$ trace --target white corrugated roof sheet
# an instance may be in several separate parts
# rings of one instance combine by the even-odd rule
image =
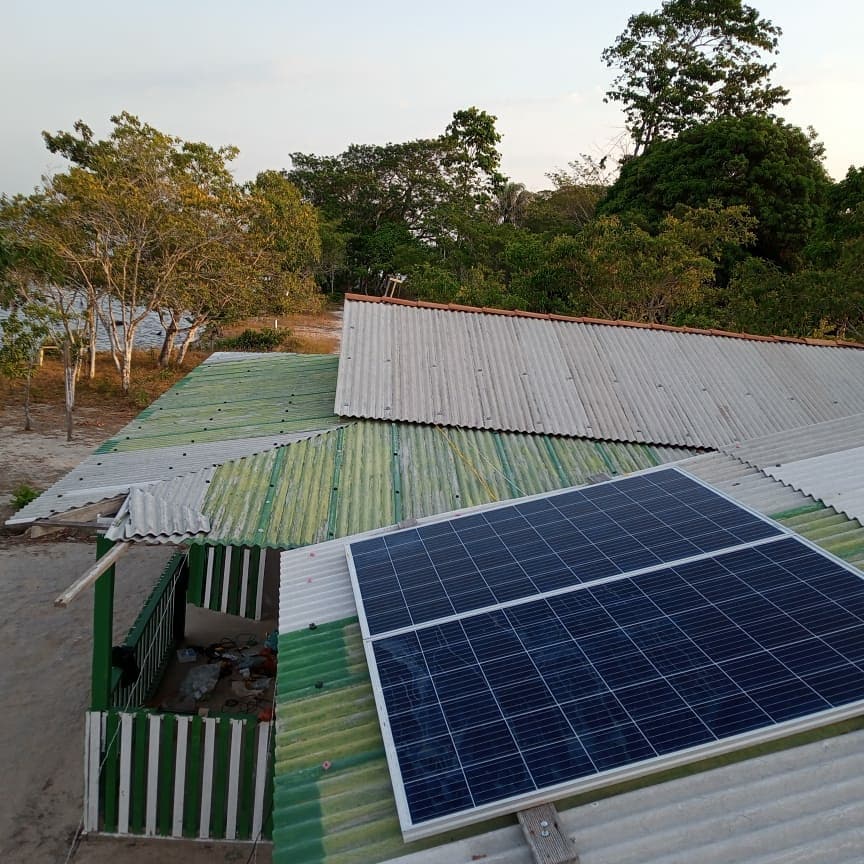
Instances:
[[[446,309],[401,302],[373,302],[346,300],[335,409],[338,415],[648,443],[716,448],[741,440],[864,412],[864,350],[757,338],[741,338],[653,328]]]
[[[850,517],[864,523],[864,446],[847,450],[784,463],[778,466],[764,469],[766,473],[785,484],[812,496]]]
[[[227,461],[255,454],[286,444],[317,435],[321,431],[312,431],[278,435],[113,453],[96,453],[88,457],[74,469],[8,520],[7,524],[26,524],[129,493],[132,488],[202,471]],[[151,523],[144,521],[142,533],[147,533],[146,526]]]
[[[864,523],[864,413],[737,443],[725,451],[795,489],[820,500],[848,516]]]

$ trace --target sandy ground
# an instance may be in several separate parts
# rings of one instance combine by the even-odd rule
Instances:
[[[269,862],[269,846],[240,845],[94,837],[83,838],[71,858],[67,858],[82,812],[84,714],[89,693],[92,592],[85,592],[67,610],[55,609],[52,600],[95,561],[95,543],[62,535],[34,542],[0,527],[0,639],[5,650],[0,675],[3,712],[0,716],[0,770],[6,779],[0,810],[0,861],[7,864],[73,861],[77,864],[142,864],[155,861],[176,864]],[[41,405],[34,413],[34,432],[21,432],[23,416],[18,405],[0,405],[0,524],[13,512],[8,504],[11,491],[24,482],[42,490],[68,471],[129,419],[80,410],[76,416],[75,441],[66,443],[61,410]],[[115,605],[116,640],[122,639],[172,550],[164,547],[137,547],[118,564]]]

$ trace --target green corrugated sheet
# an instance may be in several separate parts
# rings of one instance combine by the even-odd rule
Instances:
[[[352,619],[280,636],[274,811],[274,863],[279,864],[373,864],[516,821],[507,817],[408,844],[402,841],[357,620]],[[788,513],[773,514],[780,522],[864,570],[864,530],[859,523],[820,505],[810,505]]]
[[[686,449],[474,430],[454,429],[376,421],[356,421],[336,430],[256,456],[235,460],[215,469],[202,510],[212,522],[208,537],[222,543],[289,548],[312,544],[424,516],[584,483],[596,473],[621,474],[684,458],[694,452]]]
[[[97,452],[106,453],[225,441],[335,427],[339,422],[333,411],[339,357],[328,355],[273,354],[203,363],[158,399],[115,436],[104,443]]]

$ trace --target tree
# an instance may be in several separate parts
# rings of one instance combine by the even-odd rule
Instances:
[[[788,90],[770,83],[769,77],[775,66],[764,61],[762,56],[776,54],[781,29],[739,0],[667,0],[657,11],[631,16],[625,30],[601,55],[607,66],[619,70],[604,101],[620,103],[625,113],[626,125],[634,143],[634,155],[639,156],[655,139],[671,137],[696,124],[722,117],[769,113],[775,105],[788,103]]]
[[[705,207],[713,200],[725,206],[745,205],[758,224],[752,253],[791,270],[800,264],[800,255],[822,218],[829,180],[822,164],[823,149],[814,136],[796,127],[763,117],[750,116],[739,118],[724,118],[685,130],[676,139],[657,141],[643,154],[626,162],[597,212],[602,215],[621,215],[654,231],[675,206]]]
[[[69,238],[68,227],[57,221],[56,214],[49,205],[41,207],[34,197],[17,196],[13,199],[0,198],[0,236],[5,258],[2,274],[2,304],[11,309],[13,319],[20,310],[23,315],[21,322],[12,322],[11,341],[7,344],[6,355],[10,371],[20,373],[22,360],[31,364],[36,343],[48,338],[60,348],[64,369],[65,410],[67,440],[72,440],[76,387],[85,348],[89,340],[88,289],[76,271],[68,269],[63,258],[33,230],[30,219],[35,213],[62,243]],[[25,400],[29,403],[29,373]],[[25,407],[25,420],[29,410],[29,404]]]
[[[316,208],[302,201],[298,190],[279,173],[271,171],[259,174],[255,181],[243,187],[234,187],[231,194],[224,196],[218,214],[222,241],[180,267],[180,286],[164,298],[158,309],[166,334],[159,363],[166,366],[172,357],[176,334],[183,333],[177,360],[182,364],[189,346],[203,328],[213,321],[223,323],[261,313],[279,315],[288,310],[305,311],[317,308],[320,298],[312,275],[321,255]],[[214,230],[204,222],[203,231]]]
[[[676,214],[667,216],[655,235],[613,216],[596,218],[578,237],[557,237],[550,247],[550,286],[559,303],[567,307],[547,310],[612,319],[664,323],[688,323],[689,317],[710,304],[718,253],[725,243],[747,243],[751,238],[752,220],[741,207],[725,209],[715,207],[706,209],[680,208]]]
[[[502,224],[520,225],[524,217],[533,197],[531,193],[527,191],[524,184],[510,181],[502,186],[496,195],[493,205],[496,215],[497,221]]]
[[[75,123],[74,132],[44,133],[48,148],[73,162],[69,170],[46,180],[34,195],[3,202],[2,217],[20,249],[43,249],[52,268],[29,266],[30,277],[47,289],[50,283],[64,298],[70,291],[82,293],[90,320],[97,314],[110,336],[112,354],[124,392],[129,390],[136,330],[149,313],[160,310],[171,339],[164,352],[169,354],[184,311],[192,313],[185,346],[198,326],[229,308],[250,308],[264,295],[284,297],[289,282],[301,282],[312,266],[305,259],[317,255],[317,226],[313,212],[282,179],[269,178],[245,187],[235,183],[228,166],[238,151],[231,147],[215,149],[204,143],[181,141],[125,113],[111,118],[113,128],[107,140],[96,140],[84,122]],[[305,247],[302,275],[290,268]]]
[[[11,379],[25,379],[24,414],[25,420],[24,431],[32,431],[32,420],[30,410],[30,398],[32,377],[40,351],[50,332],[47,312],[32,303],[20,310],[12,310],[7,318],[0,323],[0,374]]]
[[[459,243],[458,225],[471,218],[490,218],[492,204],[504,180],[499,170],[498,136],[494,117],[475,108],[456,112],[444,133],[434,138],[384,145],[352,145],[339,156],[325,157],[300,153],[291,154],[293,169],[286,174],[309,201],[321,209],[329,230],[344,237],[345,272],[350,273],[357,288],[380,293],[390,277],[424,261],[435,266]]]

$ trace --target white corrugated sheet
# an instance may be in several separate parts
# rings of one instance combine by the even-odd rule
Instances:
[[[784,463],[778,466],[764,468],[766,473],[794,489],[808,494],[852,518],[864,523],[864,446],[842,451]]]
[[[7,524],[26,524],[125,494],[133,487],[201,471],[230,460],[259,453],[289,443],[318,435],[322,432],[317,430],[288,434],[111,453],[97,453],[88,457],[73,470],[8,520]]]
[[[659,444],[716,448],[742,440],[864,412],[864,350],[611,325],[429,308],[419,305],[350,300],[346,302],[335,409],[338,415]]]
[[[855,415],[739,442],[723,450],[738,458],[763,470],[786,463],[844,451],[864,445],[864,413]]]

